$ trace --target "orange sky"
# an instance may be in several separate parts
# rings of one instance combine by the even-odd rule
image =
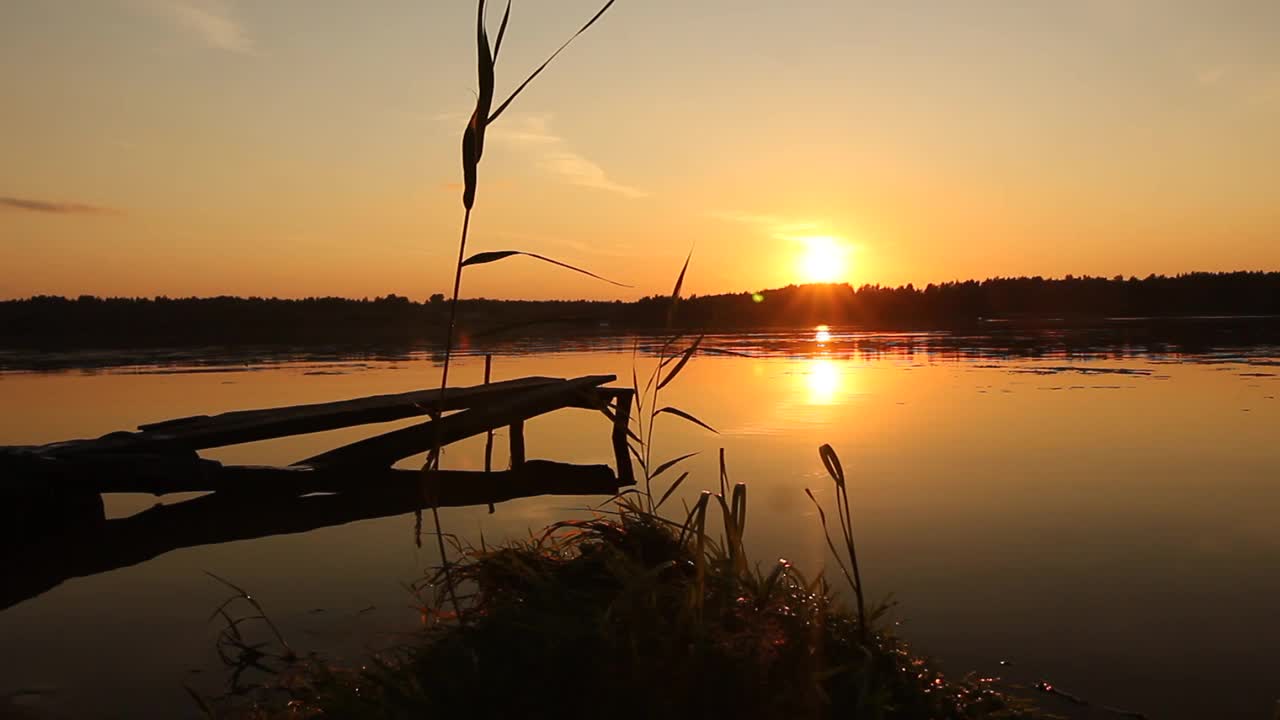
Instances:
[[[626,298],[668,290],[689,247],[697,247],[686,288],[695,293],[747,290],[821,278],[892,284],[1015,274],[1144,274],[1195,270],[1280,269],[1280,5],[1271,0],[1101,0],[1013,3],[997,0],[873,2],[734,0],[622,0],[540,77],[490,131],[472,234],[473,250],[522,249],[548,255],[636,286],[625,290],[526,260],[512,259],[467,273],[464,296]],[[310,0],[70,0],[0,5],[0,295],[409,295],[448,291],[461,221],[459,139],[476,86],[471,3],[400,0],[357,4]],[[596,9],[593,0],[517,0],[497,76],[501,96]],[[815,278],[814,236],[840,267]]]

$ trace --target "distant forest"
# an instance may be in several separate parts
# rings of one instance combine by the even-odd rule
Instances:
[[[462,335],[478,341],[486,337],[602,333],[675,327],[712,330],[810,327],[820,323],[884,330],[963,329],[994,321],[1072,323],[1108,318],[1250,315],[1280,315],[1280,272],[1234,272],[1137,277],[1002,278],[901,287],[830,285],[801,285],[749,293],[692,296],[681,301],[672,313],[669,297],[651,296],[635,301],[538,301],[463,299],[458,308]],[[449,301],[437,293],[424,303],[393,295],[371,299],[317,298],[296,299],[219,297],[207,298],[114,298],[41,296],[0,302],[0,347],[28,349],[239,344],[320,344],[433,342],[439,339],[448,316]]]

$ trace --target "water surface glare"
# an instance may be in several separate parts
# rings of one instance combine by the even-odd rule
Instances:
[[[1280,530],[1280,350],[1274,347],[1193,355],[1151,354],[1141,350],[1089,354],[1037,353],[1014,355],[907,336],[861,339],[831,330],[815,334],[718,336],[665,391],[663,401],[692,413],[721,431],[714,436],[672,415],[659,419],[654,458],[700,451],[672,507],[717,484],[717,448],[725,447],[731,479],[749,485],[748,551],[762,564],[783,556],[805,570],[823,562],[825,547],[805,486],[829,503],[831,494],[816,447],[830,442],[849,472],[862,571],[870,597],[895,596],[902,633],[954,674],[973,670],[1029,683],[1043,679],[1090,701],[1166,718],[1267,717],[1280,694]],[[347,655],[391,641],[418,621],[404,586],[438,562],[429,539],[416,546],[412,514],[297,534],[178,550],[132,567],[71,581],[0,612],[0,716],[10,703],[61,718],[196,714],[181,684],[212,692],[225,680],[212,648],[218,625],[206,619],[227,592],[201,571],[212,571],[252,590],[297,647]],[[93,436],[171,417],[330,400],[432,387],[440,368],[429,352],[399,354],[181,357],[158,362],[143,357],[94,368],[0,372],[0,444],[22,445]],[[493,379],[614,373],[629,386],[634,362],[643,381],[655,358],[613,338],[562,349],[546,344],[498,356]],[[445,530],[490,544],[577,514],[601,498],[554,497],[507,501],[491,516],[484,507],[442,510]],[[527,423],[528,457],[611,465],[608,422],[592,411],[566,410]],[[286,464],[384,428],[372,426],[207,451],[204,456],[233,463]],[[452,445],[442,464],[449,469],[480,469],[483,440]],[[151,495],[108,496],[107,517],[126,517],[158,502]],[[484,359],[467,355],[456,367],[457,384],[479,384]],[[505,466],[505,437],[499,436],[496,465]]]

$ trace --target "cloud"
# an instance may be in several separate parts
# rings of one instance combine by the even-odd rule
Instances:
[[[632,187],[620,184],[610,180],[602,168],[586,158],[574,152],[563,150],[547,153],[541,163],[542,167],[560,176],[572,184],[616,193],[629,198],[645,197],[648,193]]]
[[[1218,97],[1251,106],[1271,106],[1280,101],[1280,67],[1273,64],[1236,62],[1228,64],[1207,65],[1196,68],[1192,74],[1195,83],[1209,92],[1216,93]]]
[[[1228,70],[1224,66],[1218,65],[1219,66],[1206,67],[1196,70],[1195,75],[1196,82],[1201,85],[1213,86],[1220,84],[1228,75]]]
[[[503,232],[500,237],[504,242],[508,241],[515,244],[530,247],[552,246],[569,249],[578,254],[608,257],[618,257],[633,253],[637,250],[633,245],[623,242],[611,241],[607,244],[580,241],[556,236],[534,235],[519,233],[509,233]]]
[[[511,145],[536,156],[539,167],[571,184],[615,193],[630,198],[639,198],[647,196],[648,192],[613,181],[601,166],[573,150],[563,138],[550,130],[550,115],[504,116],[502,123],[494,125],[488,132],[488,138]]]
[[[805,219],[787,218],[771,214],[760,214],[722,211],[710,213],[711,217],[732,222],[754,226],[774,238],[784,240],[799,240],[805,237],[813,235],[824,227],[824,223]]]
[[[253,52],[253,46],[243,26],[236,18],[227,0],[145,0],[145,5],[151,12],[165,17],[180,27],[198,36],[207,47],[231,52],[248,54]]]
[[[114,216],[123,214],[120,210],[107,207],[77,203],[46,201],[23,198],[0,196],[0,209],[20,210],[53,214]]]

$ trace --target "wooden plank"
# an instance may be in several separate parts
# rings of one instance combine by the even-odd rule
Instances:
[[[635,484],[634,473],[628,443],[628,432],[634,393],[630,391],[616,395],[616,402],[613,419],[612,442],[619,483],[628,486]]]
[[[396,416],[391,419],[427,414],[435,405],[440,392],[437,388],[402,393],[360,397],[341,401],[228,412],[212,416],[200,415],[140,425],[138,429],[144,431],[165,431],[188,430],[226,423],[269,422],[306,416],[337,416],[375,414],[382,410],[402,411],[405,407],[422,410]],[[510,389],[523,389],[556,382],[562,378],[529,377],[478,386],[449,388],[446,400],[450,406],[446,410],[466,406],[462,404],[454,406],[454,402],[501,393]]]
[[[378,467],[389,467],[399,460],[504,426],[581,402],[585,393],[592,393],[596,387],[617,379],[612,375],[582,377],[511,394],[498,401],[487,403],[459,413],[380,435],[302,460],[294,464],[318,466],[326,465]]]
[[[44,535],[31,535],[0,546],[0,566],[5,568],[4,582],[0,584],[0,610],[41,594],[70,578],[87,576],[137,564],[180,548],[303,532],[364,520],[405,514],[434,504],[443,507],[476,505],[538,495],[609,495],[618,489],[612,469],[602,465],[583,466],[530,459],[519,471],[487,473],[448,470],[427,474],[406,470],[386,470],[358,475],[366,490],[303,496],[220,492],[172,505],[159,506],[130,517],[99,522]],[[323,477],[325,471],[227,467],[224,471],[247,489],[258,489],[276,482],[281,475]]]
[[[198,416],[142,425],[139,433],[115,433],[96,440],[76,441],[45,446],[45,452],[60,454],[79,452],[113,452],[129,450],[148,452],[162,452],[172,448],[197,450],[329,430],[358,425],[391,421],[428,414],[434,410],[449,411],[468,407],[474,403],[493,401],[521,391],[563,382],[559,378],[528,377],[482,386],[449,388],[442,407],[439,401],[440,389],[356,398],[342,401],[264,409],[236,411],[210,416]]]

